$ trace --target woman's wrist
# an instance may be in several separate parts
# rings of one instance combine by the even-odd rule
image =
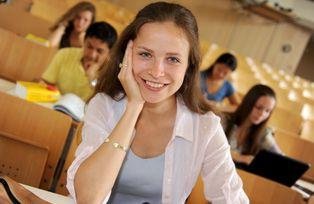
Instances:
[[[67,23],[60,22],[58,25],[58,30],[63,31],[65,30],[67,25],[65,24]]]
[[[138,114],[142,111],[144,104],[145,101],[138,101],[132,100],[134,101],[128,101],[126,109],[126,111],[131,112],[133,114]]]

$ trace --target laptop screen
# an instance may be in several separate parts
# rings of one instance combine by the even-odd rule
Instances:
[[[301,161],[279,154],[275,153],[266,150],[262,150],[258,152],[258,153],[250,164],[247,169],[250,172],[275,181],[282,184],[290,187],[309,169],[310,165]]]

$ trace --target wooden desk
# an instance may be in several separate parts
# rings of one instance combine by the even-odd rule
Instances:
[[[69,197],[64,196],[59,194],[54,193],[40,189],[36,188],[26,185],[22,184],[23,186],[39,197],[51,203],[56,204],[73,204],[75,203],[73,199]]]
[[[51,186],[49,186],[50,191],[54,191],[58,181],[61,174],[62,169],[71,143],[78,123],[72,120],[70,128],[68,131],[67,136],[65,142],[62,146],[62,151],[59,158],[58,159],[58,163],[54,170],[53,174],[54,176],[52,181],[51,182]],[[0,78],[0,91],[13,96],[16,96],[14,91],[15,87],[15,83],[11,82],[7,80],[3,79]],[[54,115],[52,109],[53,103],[36,103],[39,105],[45,107],[44,109],[41,108],[42,112],[49,112],[48,110],[44,110],[45,108],[51,109],[50,110],[50,115]],[[15,132],[19,130],[12,130],[10,131]],[[41,127],[37,127],[37,129],[42,129]],[[32,104],[26,103],[30,106]],[[9,97],[5,97],[3,98],[7,98]],[[44,188],[47,189],[49,188]]]
[[[15,91],[15,89],[16,83],[12,82],[2,78],[0,78],[0,91],[4,92],[13,96],[16,96]],[[35,103],[42,106],[48,108],[52,109],[53,105],[53,103],[48,103],[50,102],[44,103],[43,103],[37,102],[39,103]]]

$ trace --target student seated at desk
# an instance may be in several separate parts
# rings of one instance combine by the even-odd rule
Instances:
[[[45,83],[56,85],[62,94],[73,93],[79,96],[85,101],[92,95],[94,88],[94,83],[97,77],[98,70],[102,67],[108,55],[111,48],[114,44],[117,38],[117,32],[111,25],[105,22],[98,22],[93,24],[87,29],[83,48],[65,48],[58,51],[52,60],[46,71],[42,74],[42,79]]]
[[[260,149],[264,149],[275,152],[282,153],[274,138],[271,129],[267,127],[267,123],[276,104],[276,98],[275,93],[269,86],[259,84],[252,87],[247,93],[234,113],[223,118],[223,126],[231,148],[233,160],[236,162],[249,164]]]
[[[53,47],[65,48],[66,47],[83,47],[85,33],[88,27],[94,22],[96,10],[93,4],[89,2],[80,2],[67,11],[51,28],[52,33],[49,38],[50,46]]]
[[[218,57],[214,63],[210,67],[203,71],[201,71],[200,80],[200,84],[202,92],[207,100],[215,102],[222,102],[227,97],[229,102],[231,105],[238,105],[239,103],[235,90],[233,86],[227,79],[232,72],[236,70],[237,64],[237,60],[234,55],[228,53],[224,53]]]
[[[67,187],[70,193],[78,203],[106,203],[115,204],[162,203],[183,204],[190,194],[200,172],[204,178],[206,198],[214,203],[230,203],[247,204],[248,200],[242,188],[242,182],[237,174],[230,154],[229,147],[218,117],[211,112],[211,108],[202,96],[197,85],[198,81],[200,58],[197,23],[195,18],[189,10],[177,4],[162,2],[151,3],[140,11],[123,32],[99,78],[94,97],[90,100],[85,117],[82,133],[82,141],[76,152],[76,157],[68,171],[67,182]]]

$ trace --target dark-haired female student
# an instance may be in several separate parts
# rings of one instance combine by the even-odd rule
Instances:
[[[230,105],[239,105],[239,101],[235,89],[231,83],[227,80],[231,73],[236,70],[237,66],[237,60],[234,55],[229,53],[225,53],[220,55],[216,60],[210,67],[205,70],[201,71],[200,80],[200,84],[202,92],[206,99],[212,102],[217,103],[222,102],[226,97],[230,104]]]
[[[261,84],[257,84],[250,89],[244,97],[241,103],[233,114],[226,117],[223,123],[224,129],[231,148],[233,160],[237,162],[249,164],[260,149],[264,149],[278,153],[282,153],[276,142],[271,129],[267,127],[267,122],[271,116],[271,114],[275,107],[276,103],[276,96],[274,91],[270,87]]]

